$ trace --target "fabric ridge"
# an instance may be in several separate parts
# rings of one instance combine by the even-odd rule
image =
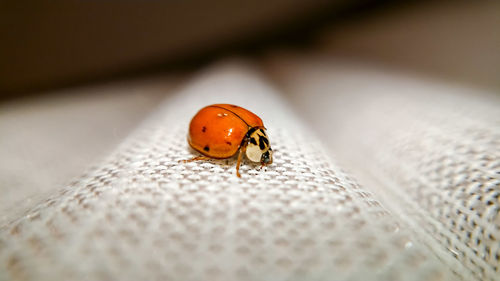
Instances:
[[[363,65],[347,65],[334,59],[308,58],[287,58],[288,67],[276,75],[296,105],[303,110],[309,122],[329,144],[329,148],[336,153],[339,162],[346,168],[394,214],[411,229],[446,263],[467,280],[500,280],[500,245],[497,241],[500,237],[500,177],[500,117],[498,96],[488,92],[439,82],[387,70],[383,71]],[[303,92],[310,94],[305,99]]]

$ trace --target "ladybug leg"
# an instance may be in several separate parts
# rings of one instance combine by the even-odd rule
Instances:
[[[256,170],[260,171],[264,166],[267,166],[265,164],[261,164],[261,166]]]
[[[239,172],[239,168],[241,163],[242,157],[246,150],[246,142],[245,144],[241,146],[238,157],[237,162],[236,169],[236,173],[237,177],[241,178],[241,176]]]
[[[184,160],[180,160],[179,162],[186,163],[195,161],[200,160],[208,160],[212,159],[210,157],[202,156],[198,156],[196,157],[195,157],[191,159]]]

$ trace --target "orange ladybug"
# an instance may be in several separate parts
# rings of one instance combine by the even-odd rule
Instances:
[[[196,160],[207,160],[211,158],[222,159],[228,158],[233,156],[239,151],[236,169],[237,176],[240,177],[239,168],[243,154],[246,154],[247,158],[254,162],[259,162],[264,166],[272,163],[272,152],[265,128],[261,119],[253,113],[239,106],[228,104],[214,104],[203,108],[193,117],[190,123],[188,139],[189,145],[194,149],[204,155],[183,162],[188,162]]]

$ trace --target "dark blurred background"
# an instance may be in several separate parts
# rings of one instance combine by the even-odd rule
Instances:
[[[261,53],[277,46],[331,52],[357,58],[374,60],[419,70],[434,72],[460,80],[497,88],[500,59],[500,15],[498,2],[444,1],[408,1],[316,0],[236,1],[219,0],[211,1],[190,0],[186,1],[147,1],[125,0],[93,1],[62,0],[44,1],[23,1],[5,0],[0,2],[0,97],[11,97],[29,94],[39,91],[166,70],[194,67],[228,54],[239,53],[250,54]]]
[[[224,52],[247,48],[292,35],[297,42],[310,30],[303,25],[311,25],[318,21],[324,21],[327,14],[339,9],[346,9],[352,5],[371,5],[357,1],[290,0],[267,1],[229,1],[225,0],[209,1],[133,1],[85,1],[64,0],[60,1],[3,1],[1,5],[2,65],[0,72],[2,92],[12,93],[43,89],[120,75],[197,63]]]

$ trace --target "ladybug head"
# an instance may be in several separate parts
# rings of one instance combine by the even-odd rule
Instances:
[[[253,128],[249,133],[247,146],[246,150],[246,154],[249,159],[254,162],[259,162],[264,165],[271,164],[272,162],[272,150],[270,146],[269,140],[267,136],[265,128]]]
[[[272,164],[273,161],[272,156],[272,150],[270,147],[266,152],[262,154],[261,159],[261,164],[266,165]]]

